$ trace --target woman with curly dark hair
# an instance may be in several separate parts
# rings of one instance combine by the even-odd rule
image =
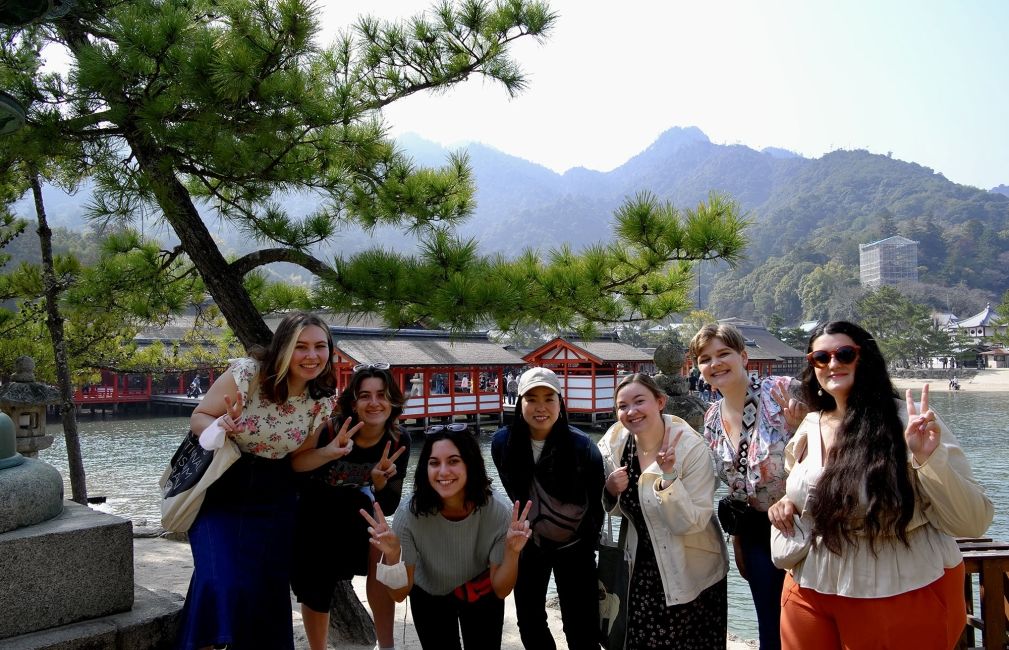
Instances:
[[[928,406],[928,386],[923,387],[920,407],[908,390],[903,403],[898,400],[877,343],[869,333],[853,323],[838,321],[819,326],[810,337],[807,357],[809,364],[802,373],[804,399],[811,409],[786,448],[786,466],[790,470],[785,497],[769,509],[775,564],[789,570],[782,593],[781,635],[783,648],[952,648],[966,623],[963,590],[964,566],[954,537],[982,535],[994,517],[992,504],[975,480],[955,436]]]
[[[376,577],[388,588],[395,601],[401,602],[409,595],[414,622],[421,646],[427,650],[460,649],[460,627],[464,647],[474,650],[500,649],[504,609],[503,599],[513,590],[517,576],[519,555],[529,538],[528,503],[520,515],[520,503],[509,504],[504,496],[492,491],[478,444],[464,423],[435,426],[429,429],[418,461],[412,498],[399,506],[392,527],[387,524],[381,506],[376,503],[374,516],[360,510],[368,524],[372,543],[383,556]]]
[[[326,650],[330,612],[336,582],[360,575],[367,575],[366,589],[380,650],[394,649],[393,632],[394,604],[384,586],[376,581],[375,572],[380,553],[370,545],[366,523],[356,514],[362,508],[372,512],[375,501],[390,513],[399,506],[412,438],[397,423],[406,400],[386,363],[359,364],[339,397],[340,416],[332,418],[292,458],[292,465],[302,476],[295,528],[295,547],[313,551],[299,553],[293,562],[291,586],[301,605],[306,636],[312,650]]]

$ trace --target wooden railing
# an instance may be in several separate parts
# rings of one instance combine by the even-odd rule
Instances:
[[[990,538],[958,540],[965,564],[965,596],[968,614],[968,620],[957,648],[962,649],[980,647],[990,650],[1004,650],[1007,646],[1007,622],[1009,618],[1009,605],[1005,599],[1009,591],[1009,543],[993,542]],[[978,612],[974,612],[974,578],[976,574],[980,607]],[[975,646],[975,629],[981,632],[982,646]]]

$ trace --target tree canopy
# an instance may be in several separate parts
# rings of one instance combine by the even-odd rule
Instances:
[[[366,17],[342,31],[333,44],[321,46],[315,6],[302,0],[139,0],[127,3],[81,0],[69,14],[55,21],[6,32],[0,56],[0,81],[13,88],[28,108],[28,125],[38,142],[49,142],[95,180],[92,218],[127,226],[141,216],[165,220],[181,244],[160,252],[151,241],[125,233],[110,244],[137,266],[107,266],[104,278],[115,286],[164,293],[177,281],[185,287],[178,295],[191,295],[197,276],[243,345],[261,344],[271,337],[260,312],[302,304],[381,314],[394,327],[418,321],[458,328],[491,321],[506,329],[531,321],[578,327],[625,318],[657,318],[684,308],[692,259],[738,259],[745,224],[734,202],[718,195],[684,212],[645,193],[628,200],[618,213],[613,242],[577,254],[563,247],[544,254],[531,249],[517,261],[480,255],[477,242],[460,239],[452,230],[473,208],[473,182],[466,158],[452,155],[440,169],[418,167],[390,141],[380,111],[391,103],[421,91],[445,91],[473,76],[482,76],[515,94],[527,83],[508,49],[516,39],[548,37],[557,18],[545,3],[531,0],[441,2],[422,15],[389,23]],[[395,225],[419,238],[418,255],[394,255],[378,247],[356,255],[324,261],[314,250],[346,228],[372,229],[379,225]],[[258,271],[275,261],[299,264],[317,277],[311,296],[271,286]],[[207,227],[207,219],[218,219],[260,243],[257,251],[227,260]],[[318,209],[307,215],[289,215],[281,198],[291,190],[317,193]],[[68,72],[40,72],[37,55],[45,47],[63,47],[71,60]]]

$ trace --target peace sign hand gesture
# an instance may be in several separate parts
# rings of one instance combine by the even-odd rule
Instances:
[[[367,530],[371,537],[370,543],[386,556],[387,564],[397,564],[400,560],[401,546],[397,536],[391,529],[387,522],[379,504],[375,502],[374,507],[375,516],[373,517],[364,509],[358,510],[369,525]]]
[[[673,472],[675,468],[676,458],[676,446],[683,434],[682,430],[678,431],[676,435],[671,440],[671,425],[667,423],[665,429],[663,441],[656,456],[656,461],[663,473],[664,474],[669,474]]]
[[[381,458],[377,464],[372,468],[371,473],[372,484],[376,490],[382,490],[386,485],[389,480],[396,476],[398,470],[394,462],[406,451],[406,447],[402,446],[393,453],[391,457],[389,454],[392,444],[390,440],[386,444]]]
[[[531,534],[530,524],[528,520],[528,515],[532,505],[531,501],[527,502],[520,515],[520,501],[514,501],[512,518],[505,539],[506,549],[516,554],[520,553],[526,544]]]
[[[337,434],[332,441],[327,444],[325,448],[333,461],[347,455],[353,448],[353,442],[352,437],[363,427],[364,423],[360,422],[350,429],[351,418],[345,418]]]
[[[245,424],[242,420],[242,415],[244,408],[244,402],[241,392],[237,392],[234,399],[228,395],[223,396],[226,406],[226,412],[220,417],[218,421],[222,429],[230,435],[232,435],[245,429]]]
[[[793,433],[796,431],[808,412],[808,408],[806,404],[796,399],[789,394],[790,379],[783,377],[774,383],[771,390],[771,396],[778,405],[781,411],[788,432]]]
[[[941,431],[934,412],[928,406],[929,385],[925,384],[922,389],[920,411],[916,406],[910,388],[906,392],[906,398],[908,422],[904,435],[908,447],[918,465],[926,463],[941,441]]]

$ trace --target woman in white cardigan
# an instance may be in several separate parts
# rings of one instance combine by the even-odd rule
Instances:
[[[952,648],[965,625],[964,566],[954,537],[982,535],[993,518],[993,505],[971,474],[970,466],[954,435],[929,408],[927,384],[918,407],[907,390],[906,402],[897,401],[883,358],[873,337],[859,326],[839,320],[819,327],[812,333],[802,380],[806,401],[811,410],[786,448],[786,468],[790,470],[784,497],[768,511],[772,524],[772,556],[777,566],[789,570],[782,592],[781,636],[783,648],[865,648]]]
[[[632,561],[627,610],[626,649],[700,649],[725,648],[726,638],[726,599],[727,551],[712,506],[717,482],[708,448],[703,439],[681,418],[661,414],[667,398],[649,376],[635,373],[622,380],[615,393],[618,420],[598,442],[607,478],[603,496],[604,507],[612,513],[620,513],[630,527],[625,549]]]

